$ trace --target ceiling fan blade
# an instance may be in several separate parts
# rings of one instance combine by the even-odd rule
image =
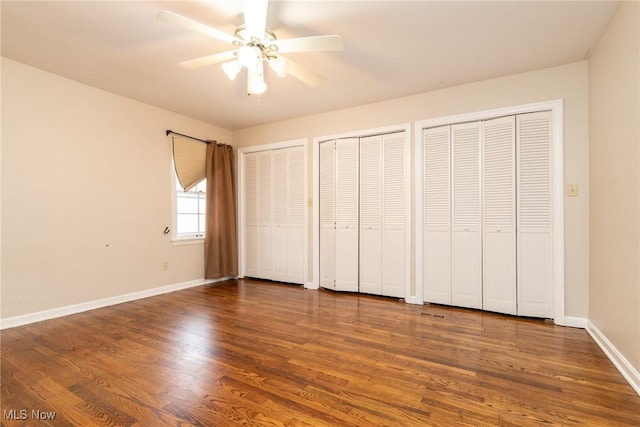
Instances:
[[[342,38],[338,35],[327,35],[323,36],[315,36],[277,40],[270,44],[277,46],[279,53],[294,52],[323,51],[339,51],[343,50],[343,45]]]
[[[231,35],[219,30],[191,19],[182,16],[166,10],[163,10],[157,14],[157,19],[162,21],[177,25],[182,27],[219,40],[232,44],[235,42],[241,43],[241,40]]]
[[[189,70],[193,70],[201,68],[218,63],[231,60],[236,58],[236,50],[233,50],[205,56],[181,62],[177,65]]]
[[[288,65],[287,74],[292,76],[313,87],[319,86],[325,79],[321,76],[294,62],[286,58]]]
[[[266,25],[267,16],[268,0],[248,0],[244,10],[244,16],[247,33],[250,39],[254,38],[261,40],[264,38]]]

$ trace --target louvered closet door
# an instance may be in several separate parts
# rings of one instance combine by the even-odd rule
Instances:
[[[272,156],[270,151],[258,153],[257,157],[258,197],[258,220],[259,224],[258,229],[258,272],[257,277],[271,280],[273,272],[273,251],[272,220],[271,206],[272,200]]]
[[[244,257],[244,272],[245,276],[256,277],[258,273],[258,217],[257,194],[257,156],[254,152],[244,156],[243,201],[244,210],[243,208],[244,219],[243,223]]]
[[[319,147],[320,179],[319,209],[320,213],[320,258],[319,262],[320,286],[331,289],[335,289],[336,264],[336,218],[335,214],[336,202],[336,143],[334,139],[333,141],[322,142]]]
[[[359,181],[358,176],[359,146],[357,137],[336,140],[336,251],[335,290],[358,292],[358,251],[359,247],[358,230],[358,187]]]
[[[304,243],[304,225],[306,201],[305,186],[305,161],[304,157],[305,151],[303,146],[288,148],[288,169],[289,173],[288,186],[288,232],[287,236],[288,246],[288,282],[303,284],[304,280],[304,271],[303,273],[305,252]]]
[[[381,295],[382,291],[382,165],[382,136],[372,136],[360,139],[360,261],[359,270],[360,292]]]
[[[288,149],[279,149],[271,151],[272,157],[272,189],[273,193],[272,202],[272,242],[273,270],[272,279],[285,282],[289,280],[288,273],[289,264],[288,257],[288,207],[289,203],[288,192]]]
[[[382,167],[383,179],[383,223],[382,256],[381,262],[383,271],[382,290],[381,294],[386,296],[399,297],[405,297],[406,271],[406,203],[405,197],[407,181],[405,163],[405,141],[404,132],[382,135],[383,163]]]
[[[483,145],[483,256],[483,310],[516,315],[516,244],[515,221],[515,117],[511,116],[486,121],[482,123]]]
[[[473,308],[482,308],[482,264],[480,182],[480,123],[470,123],[452,126],[452,217],[453,222],[452,245],[452,303],[457,306]]]
[[[442,304],[451,304],[451,242],[450,209],[450,126],[423,129],[424,204],[424,301]]]
[[[518,269],[517,274],[518,315],[548,318],[553,318],[553,264],[552,241],[552,217],[551,192],[552,188],[551,137],[551,119],[550,112],[540,112],[517,116],[516,138],[517,142],[517,262]]]

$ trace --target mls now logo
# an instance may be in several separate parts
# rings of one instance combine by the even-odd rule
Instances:
[[[26,420],[30,418],[38,420],[54,420],[57,414],[54,412],[43,411],[35,409],[30,411],[30,412],[26,409],[11,409],[9,410],[3,410],[3,419],[8,420]]]

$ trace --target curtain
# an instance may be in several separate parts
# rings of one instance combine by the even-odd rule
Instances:
[[[206,217],[205,246],[204,250],[205,256],[205,279],[212,279],[230,276],[237,276],[238,272],[236,222],[236,212],[234,160],[233,150],[230,145],[218,144],[213,141],[206,146],[206,177],[207,181],[206,196]]]

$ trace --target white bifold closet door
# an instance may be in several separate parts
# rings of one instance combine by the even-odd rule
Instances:
[[[552,133],[551,112],[545,111],[427,129],[423,129],[424,193],[424,301],[519,315],[546,318],[553,317],[552,177],[551,139]]]
[[[272,176],[273,188],[272,218],[273,260],[273,271],[272,276],[274,280],[285,281],[288,279],[288,252],[287,248],[288,240],[288,168],[288,152],[285,150],[275,150],[272,154],[272,160],[273,172]]]
[[[451,126],[452,162],[452,304],[460,307],[477,308],[482,308],[482,249],[481,216],[480,145],[480,122],[455,125]]]
[[[483,309],[485,310],[515,315],[517,311],[516,300],[516,218],[515,194],[516,190],[515,163],[515,116],[511,116],[486,121],[482,123],[483,169],[483,276],[482,280],[483,298]]]
[[[360,138],[360,241],[359,264],[360,272],[359,292],[396,297],[403,297],[405,293],[406,274],[405,269],[406,252],[405,247],[406,232],[405,199],[405,147],[404,132]]]
[[[553,261],[552,238],[552,195],[551,118],[550,112],[542,112],[518,115],[516,119],[517,127],[517,248],[517,295],[519,315],[547,318],[553,318]]]
[[[425,259],[424,282],[424,301],[448,305],[452,303],[451,294],[451,230],[450,207],[450,142],[451,126],[443,126],[435,128],[425,129],[423,135],[424,192],[423,196],[424,226],[424,255]]]
[[[320,286],[326,288],[335,289],[336,255],[335,257],[336,237],[336,215],[335,211],[336,199],[335,189],[336,183],[336,163],[335,165],[336,152],[335,141],[321,142],[319,146],[320,168],[320,189],[319,193],[320,231],[319,242],[320,258],[319,274],[320,278]]]
[[[258,204],[258,273],[257,277],[271,279],[273,271],[273,248],[272,215],[271,207],[272,199],[272,181],[271,177],[272,169],[272,155],[269,150],[264,152],[259,152],[257,156],[257,162],[258,192],[257,196]]]
[[[243,231],[244,275],[251,277],[258,277],[258,226],[257,185],[258,181],[257,174],[257,156],[254,152],[244,156],[244,164],[242,181],[243,185]]]
[[[272,150],[272,164],[273,168],[272,177],[273,186],[272,209],[273,269],[272,279],[286,282],[303,283],[304,223],[304,148],[300,146],[286,149]]]
[[[244,271],[245,276],[302,284],[304,280],[303,274],[304,258],[304,224],[305,204],[304,181],[304,147],[297,146],[288,148],[249,153],[244,156],[243,171],[243,237]]]
[[[320,281],[320,286],[336,290],[358,292],[358,172],[359,154],[357,138],[347,138],[320,143]]]
[[[305,177],[306,173],[305,166],[305,148],[302,146],[288,148],[289,160],[288,169],[289,173],[287,190],[288,202],[287,236],[288,264],[289,282],[304,284],[305,248],[305,220],[306,208]]]
[[[374,294],[382,294],[382,249],[383,245],[382,228],[382,149],[381,136],[371,136],[360,139],[360,249],[359,266],[360,292]]]

